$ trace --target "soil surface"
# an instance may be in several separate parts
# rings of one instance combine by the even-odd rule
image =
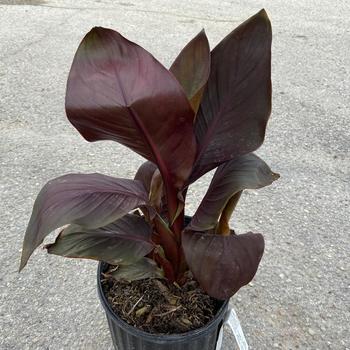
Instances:
[[[197,282],[192,279],[181,287],[174,284],[169,284],[166,280],[150,279],[129,282],[123,281],[117,281],[113,278],[104,273],[102,281],[103,290],[106,297],[114,312],[126,322],[131,325],[149,333],[162,334],[177,334],[200,328],[212,320],[220,306],[220,303],[206,294],[199,287]]]

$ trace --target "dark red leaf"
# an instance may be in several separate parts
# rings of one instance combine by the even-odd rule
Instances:
[[[148,204],[148,196],[141,182],[133,180],[115,178],[100,174],[68,174],[55,179],[48,182],[40,192],[35,202],[32,214],[24,238],[20,271],[25,266],[31,254],[42,242],[47,235],[54,230],[64,225],[72,223],[83,226],[87,228],[96,228],[104,226],[118,219],[137,207]]]
[[[185,91],[187,97],[191,104],[193,110],[197,113],[205,85],[207,82],[209,76],[210,66],[210,50],[208,40],[203,29],[199,34],[188,43],[180,53],[170,68],[170,70],[175,76]]]
[[[195,277],[203,289],[211,296],[217,299],[224,300],[229,298],[233,295],[243,286],[249,283],[253,278],[256,272],[264,250],[264,240],[261,234],[249,233],[238,235],[232,234],[228,236],[219,235],[208,233],[184,231],[182,236],[184,253],[189,267]]]
[[[87,34],[79,46],[72,65],[67,84],[66,105],[66,111],[69,120],[88,141],[107,140],[117,141],[126,146],[157,165],[165,181],[179,189],[188,177],[191,171],[196,151],[196,143],[193,131],[193,119],[194,113],[181,87],[173,75],[145,50],[113,30],[96,27]]]
[[[55,242],[46,246],[48,253],[73,258],[82,258],[93,259],[103,261],[113,265],[120,264],[131,264],[136,262],[153,250],[154,246],[151,241],[152,228],[146,222],[143,217],[131,214],[128,214],[114,222],[102,227],[91,229],[87,229],[78,225],[70,225],[60,233]]]
[[[190,181],[193,182],[205,173],[222,163],[236,157],[256,150],[262,143],[264,139],[266,126],[271,110],[271,26],[266,11],[262,10],[239,26],[217,45],[211,54],[211,69],[209,78],[196,119],[195,132],[199,148],[197,157]]]

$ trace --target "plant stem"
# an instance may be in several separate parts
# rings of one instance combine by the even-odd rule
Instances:
[[[184,207],[183,205],[183,209],[174,223],[174,229],[179,231],[178,243],[179,245],[179,262],[177,271],[176,280],[181,286],[181,281],[183,278],[184,273],[187,271],[188,267],[184,254],[182,247],[182,243],[181,236],[182,232],[185,227],[185,216]],[[186,187],[182,192],[182,199],[184,203],[185,203],[188,187]]]
[[[169,223],[173,222],[174,219],[176,215],[178,207],[178,202],[177,193],[176,189],[168,184],[165,183],[165,190],[167,202],[168,210],[168,219]]]
[[[164,274],[167,279],[170,283],[173,283],[176,279],[174,270],[172,264],[166,259],[162,257],[157,253],[155,253],[154,256],[154,260],[163,268]]]
[[[229,222],[233,212],[239,200],[242,193],[242,191],[239,191],[234,195],[230,198],[221,214],[220,219],[216,227],[216,229],[215,233],[221,235],[226,236],[230,235],[231,230],[230,232]]]
[[[159,234],[160,244],[164,250],[166,256],[172,264],[175,272],[176,273],[178,267],[179,259],[179,252],[178,243],[173,233],[168,226],[166,222],[158,215],[157,215],[154,220],[156,230]]]

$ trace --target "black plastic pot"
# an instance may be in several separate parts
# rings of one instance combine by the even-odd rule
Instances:
[[[103,292],[101,281],[101,274],[108,266],[103,263],[99,263],[98,268],[97,278],[98,294],[103,307],[105,311],[114,346],[116,350],[215,350],[218,337],[228,306],[228,300],[223,302],[218,311],[214,319],[205,326],[201,328],[183,334],[163,335],[156,335],[142,331],[128,324],[116,315],[110,306]]]

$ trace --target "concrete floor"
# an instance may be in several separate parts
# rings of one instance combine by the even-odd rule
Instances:
[[[239,23],[263,7],[268,11],[273,25],[273,111],[265,143],[258,152],[282,178],[272,186],[258,191],[248,191],[242,198],[232,225],[239,233],[250,230],[265,233],[266,251],[256,279],[231,299],[238,314],[251,349],[350,349],[349,220],[350,47],[350,4],[347,0],[235,1],[195,0],[189,1],[142,0],[98,1],[86,0],[0,1],[0,267],[0,349],[112,349],[106,321],[96,294],[96,263],[49,256],[39,249],[33,256],[23,273],[17,273],[23,236],[35,197],[42,186],[50,179],[69,172],[98,172],[121,177],[132,177],[142,159],[125,148],[112,142],[87,144],[65,119],[64,100],[66,79],[74,53],[83,35],[93,26],[99,25],[116,29],[132,40],[142,45],[168,66],[185,43],[204,27],[213,46]],[[211,178],[206,176],[190,189],[189,214],[193,212]],[[232,336],[226,331],[223,350],[234,349]]]

